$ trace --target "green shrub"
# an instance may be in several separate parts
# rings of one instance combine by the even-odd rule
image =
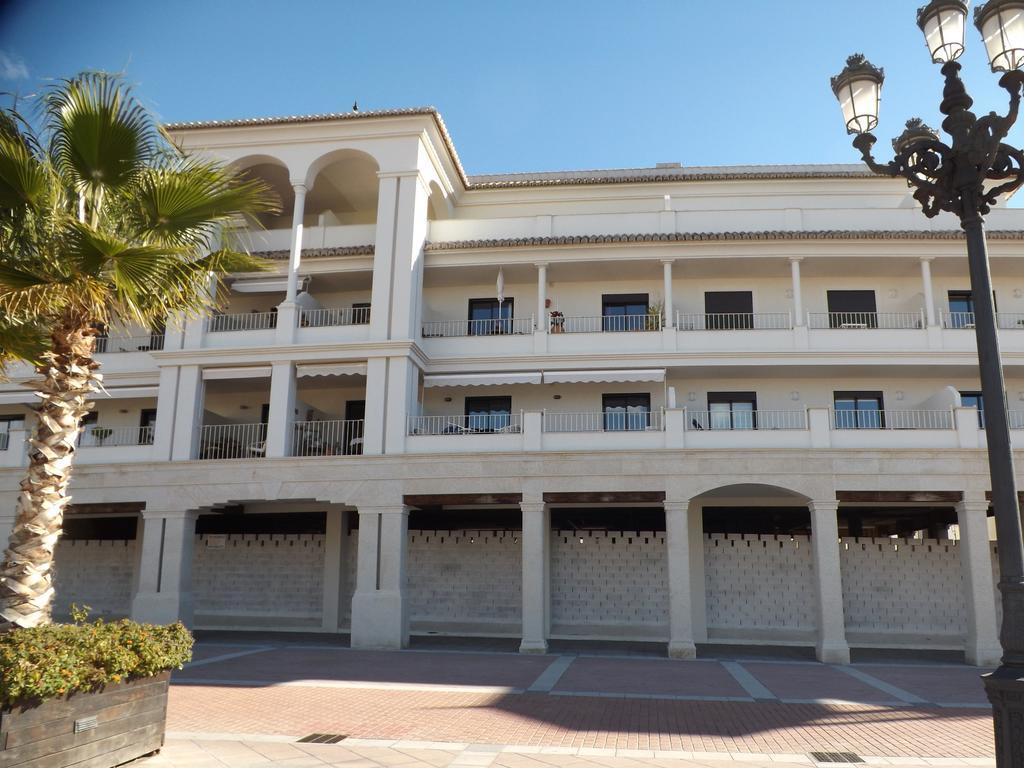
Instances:
[[[76,623],[48,625],[29,629],[18,629],[0,635],[0,707],[31,703],[76,691],[91,691],[113,683],[156,675],[163,671],[181,667],[190,660],[193,638],[181,622],[165,626],[142,624],[128,620],[87,622],[85,612],[72,608]]]

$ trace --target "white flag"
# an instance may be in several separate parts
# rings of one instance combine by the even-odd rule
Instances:
[[[500,266],[496,286],[496,293],[497,299],[501,304],[504,300],[504,279],[503,270]]]

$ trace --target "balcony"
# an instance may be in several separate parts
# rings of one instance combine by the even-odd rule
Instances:
[[[142,336],[113,337],[109,336],[97,336],[96,341],[95,353],[100,354],[157,351],[164,349],[165,335],[156,333]]]
[[[370,330],[371,306],[358,306],[327,308],[301,309],[297,314],[296,342],[309,344],[322,343],[349,343],[369,340]]]
[[[80,448],[92,448],[152,445],[154,437],[154,430],[153,426],[129,427],[117,427],[89,426],[81,433],[78,444]]]
[[[660,314],[641,314],[637,315],[607,315],[591,317],[551,317],[551,333],[628,333],[652,331],[660,331],[662,327],[662,318]]]
[[[466,415],[415,416],[408,419],[407,451],[415,453],[490,452],[520,452],[524,450],[522,413]]]
[[[291,444],[290,455],[301,457],[324,456],[342,456],[359,455],[363,453],[364,420],[330,420],[328,421],[303,421],[294,423]]]
[[[201,460],[259,458],[266,455],[267,423],[250,423],[248,424],[236,424],[204,425],[199,428],[198,453],[197,458]]]
[[[745,330],[791,330],[794,326],[792,314],[788,312],[762,313],[682,313],[676,312],[676,328],[681,331],[722,331]]]
[[[808,326],[813,330],[820,329],[863,330],[867,329],[892,330],[917,330],[925,328],[925,318],[923,310],[916,312],[838,312],[808,313]]]
[[[528,335],[533,333],[536,321],[532,318],[515,318],[472,320],[448,320],[424,322],[422,326],[422,337],[427,338],[444,338],[478,336]]]

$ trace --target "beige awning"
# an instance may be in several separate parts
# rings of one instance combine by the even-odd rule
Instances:
[[[664,369],[648,369],[644,370],[633,369],[629,370],[588,370],[566,371],[545,371],[543,375],[544,383],[556,384],[577,383],[597,383],[664,382],[666,373]]]
[[[268,365],[266,366],[260,366],[220,368],[204,368],[202,371],[202,380],[208,380],[234,379],[251,378],[267,378],[271,376],[272,368]]]
[[[543,375],[539,372],[518,372],[515,373],[449,374],[429,375],[424,377],[424,387],[485,386],[524,384],[541,384]]]
[[[349,375],[366,375],[368,366],[364,363],[335,363],[333,364],[301,364],[296,367],[296,377],[340,376]]]

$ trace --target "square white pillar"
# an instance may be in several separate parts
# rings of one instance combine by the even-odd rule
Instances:
[[[686,501],[665,501],[666,532],[669,588],[669,635],[668,654],[671,658],[684,659],[696,659],[696,649],[693,630],[692,579],[690,560],[690,503]]]
[[[550,509],[544,502],[521,502],[522,520],[522,596],[523,600],[522,619],[522,637],[519,652],[546,654],[550,607]]]
[[[172,460],[190,460],[196,457],[200,429],[203,419],[203,395],[204,391],[201,368],[195,364],[179,367],[176,406],[174,414],[171,455]],[[160,412],[158,402],[158,420]]]
[[[379,340],[391,338],[391,288],[393,268],[394,242],[394,234],[397,211],[398,178],[394,176],[383,176],[379,180],[371,296],[370,335],[372,339]]]
[[[408,646],[409,633],[405,591],[408,538],[408,508],[404,506],[391,507],[363,507],[359,509],[359,531],[357,557],[357,581],[352,603],[351,644],[353,648],[372,649],[399,649]]]
[[[175,366],[160,367],[157,400],[157,408],[156,419],[153,435],[152,456],[154,461],[166,461],[171,459],[177,405],[179,372],[179,368]]]
[[[790,257],[791,273],[791,286],[793,305],[793,319],[796,327],[800,327],[804,325],[806,319],[803,311],[801,277],[801,265],[802,257]]]
[[[839,547],[838,520],[837,516],[838,502],[834,500],[813,500],[808,505],[811,515],[811,535],[817,591],[818,636],[816,646],[816,655],[819,661],[830,663],[845,664],[850,663],[850,652],[845,633],[845,629]]]
[[[341,597],[344,587],[344,556],[343,551],[346,517],[346,511],[328,508],[325,512],[325,528],[322,606],[322,629],[336,631],[339,626]]]
[[[703,524],[703,506],[694,502],[691,506],[689,517],[690,566],[691,584],[692,636],[695,643],[708,643],[707,614],[707,595],[705,571],[705,536]]]
[[[978,666],[997,666],[1003,653],[999,641],[991,553],[988,531],[987,513],[990,505],[986,498],[970,499],[966,498],[956,506],[961,539],[959,547],[962,568],[967,620],[967,632],[965,646],[965,657],[968,663]]]
[[[191,572],[197,512],[155,512],[145,511],[140,516],[137,540],[136,567],[131,612],[132,620],[159,624],[167,624],[179,620],[190,627],[193,622],[193,604]]]
[[[932,327],[937,325],[932,278],[930,264],[932,257],[922,257],[920,261],[925,315],[927,327]]]
[[[291,361],[272,362],[270,398],[265,455],[269,458],[278,458],[288,456],[290,452],[292,432],[294,431],[297,383],[295,366]]]

